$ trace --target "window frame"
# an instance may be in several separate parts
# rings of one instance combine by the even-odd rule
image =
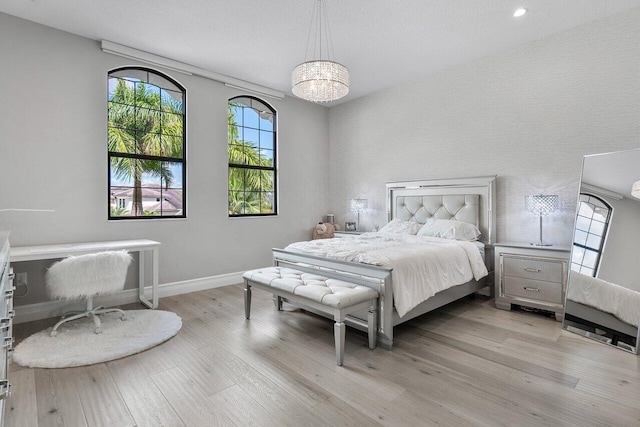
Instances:
[[[586,192],[580,192],[579,195],[572,245],[572,252],[570,262],[570,269],[581,274],[587,273],[581,271],[584,266],[583,262],[577,263],[573,261],[573,251],[575,248],[579,248],[584,251],[595,252],[597,257],[595,264],[595,268],[593,268],[592,277],[597,277],[601,263],[603,253],[614,209],[612,205],[602,198],[592,193]],[[582,198],[584,196],[595,199],[603,205],[608,211],[607,216],[601,236],[600,244],[597,250],[584,244],[576,243],[576,240],[578,217],[580,217],[580,208],[583,203],[588,203],[588,201],[583,201]],[[587,240],[590,233],[589,231],[579,230],[587,233]],[[574,269],[574,265],[578,265],[580,267],[578,270]],[[593,221],[593,215],[590,220]],[[583,253],[583,255],[583,261],[585,256]]]
[[[185,87],[173,78],[162,72],[149,67],[135,66],[125,66],[112,69],[107,72],[107,184],[107,215],[108,221],[136,220],[183,219],[187,219],[187,91]],[[148,155],[142,154],[117,152],[109,150],[109,139],[108,135],[110,126],[109,117],[109,109],[110,105],[109,92],[109,82],[113,74],[128,70],[142,71],[148,74],[153,74],[171,83],[182,92],[182,155],[180,158],[165,156]],[[111,211],[112,195],[112,158],[127,158],[141,160],[165,162],[180,163],[182,167],[181,180],[182,178],[182,203],[180,215],[143,215],[133,216],[134,215],[122,216],[113,216]],[[157,85],[149,82],[149,77],[144,83],[157,87],[163,88]],[[123,78],[118,76],[112,77]],[[174,90],[165,88],[163,89]]]
[[[278,146],[278,114],[275,108],[270,104],[264,100],[255,96],[247,95],[239,95],[228,99],[227,106],[235,100],[241,98],[254,100],[264,105],[273,116],[273,166],[266,166],[242,164],[231,163],[227,154],[227,210],[229,218],[267,217],[278,215]],[[232,214],[229,210],[230,195],[231,191],[229,184],[229,172],[231,168],[269,171],[273,172],[273,199],[272,212],[264,213],[252,213]],[[227,151],[229,148],[229,125],[227,122]],[[239,130],[245,128],[244,123],[241,125],[236,125]],[[259,132],[262,130],[248,127],[249,129],[253,129]],[[253,108],[248,106],[245,108]]]

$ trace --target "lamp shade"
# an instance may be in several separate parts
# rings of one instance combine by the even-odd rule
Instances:
[[[350,201],[351,211],[354,212],[361,212],[367,209],[368,205],[368,200],[366,199],[361,199],[357,198],[359,199],[351,199]]]
[[[349,91],[349,72],[347,68],[339,63],[327,60],[316,60],[302,63],[295,68],[292,73],[292,92],[297,96],[303,99],[314,102],[329,102],[337,100],[347,95]]]
[[[633,183],[631,193],[632,196],[640,199],[640,181],[637,181]]]
[[[548,215],[554,212],[559,209],[559,195],[532,195],[530,196],[525,196],[525,202],[526,210],[532,213],[537,215],[544,216]]]

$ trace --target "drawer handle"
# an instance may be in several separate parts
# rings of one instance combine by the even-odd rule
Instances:
[[[11,385],[8,380],[9,379],[2,379],[4,380],[0,380],[0,400],[7,398],[11,396]]]
[[[15,340],[14,337],[9,336],[4,338],[4,343],[2,347],[4,349],[8,349],[6,350],[12,349],[13,344]]]
[[[533,268],[524,268],[525,271],[530,272],[541,272],[541,269]]]
[[[10,317],[2,317],[4,318],[0,318],[0,331],[7,331],[11,328],[12,318]]]
[[[540,292],[540,289],[539,288],[529,287],[525,286],[524,288],[523,286],[523,289],[529,291]]]

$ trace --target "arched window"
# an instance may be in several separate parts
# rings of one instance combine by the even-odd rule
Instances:
[[[242,96],[229,99],[228,106],[228,211],[230,217],[247,216],[264,216],[277,214],[277,194],[276,141],[277,120],[275,110],[265,102],[254,97]]]
[[[607,233],[612,211],[612,207],[604,200],[591,194],[580,193],[578,211],[575,229],[571,265],[571,269],[580,273],[596,277],[600,262],[601,255],[604,248],[605,238]]]
[[[185,155],[186,139],[185,88],[169,77],[151,69],[136,67],[116,69],[108,73],[108,175],[109,219],[186,218],[186,170]]]

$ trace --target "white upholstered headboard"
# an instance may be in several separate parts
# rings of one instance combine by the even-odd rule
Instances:
[[[495,184],[496,176],[485,177],[413,181],[387,183],[387,203],[388,219],[398,218],[404,220],[414,220],[421,223],[432,217],[439,219],[453,219],[474,224],[479,228],[482,233],[480,240],[486,244],[492,244],[496,243],[495,193]]]

